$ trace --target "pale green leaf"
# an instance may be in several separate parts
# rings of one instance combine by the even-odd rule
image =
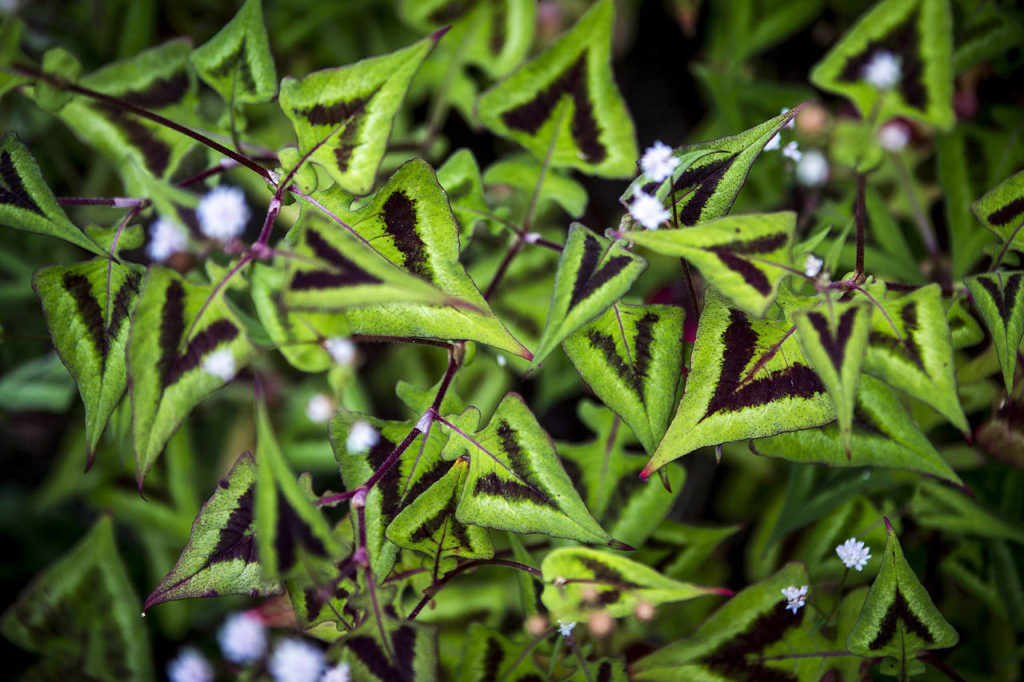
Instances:
[[[966,284],[976,308],[980,314],[992,338],[1002,371],[1005,386],[1008,393],[1012,392],[1017,361],[1018,349],[1024,334],[1024,272],[999,272],[977,275],[967,279]]]
[[[467,241],[474,231],[475,226],[481,222],[488,222],[491,211],[484,198],[483,181],[478,163],[470,149],[462,148],[451,154],[437,172],[437,180],[446,192],[453,212],[459,224],[460,241]]]
[[[191,53],[190,60],[200,78],[218,93],[232,107],[237,103],[260,103],[270,101],[277,92],[277,78],[263,17],[261,0],[246,0],[234,18],[207,42]]]
[[[1010,242],[1012,248],[1024,249],[1024,197],[1024,171],[1019,171],[1005,180],[971,205],[971,210],[981,223],[1005,242]]]

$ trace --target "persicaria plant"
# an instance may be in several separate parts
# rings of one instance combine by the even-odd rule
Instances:
[[[36,458],[4,495],[15,547],[36,548],[7,576],[12,592],[0,628],[25,679],[330,682],[353,680],[712,680],[1013,679],[1021,664],[1024,425],[1024,170],[1021,9],[973,0],[891,0],[825,8],[825,2],[673,3],[678,29],[660,15],[669,3],[550,0],[308,2],[301,8],[247,0],[225,25],[156,44],[128,24],[158,21],[130,2],[117,56],[24,8],[0,26],[0,90],[12,129],[0,140],[0,222],[6,225],[2,325],[4,437]],[[612,71],[656,24],[672,26],[672,46],[654,39],[660,68],[703,90],[706,119],[693,132],[665,120],[638,134],[626,101],[655,109],[654,98]],[[38,423],[61,435],[28,437]]]

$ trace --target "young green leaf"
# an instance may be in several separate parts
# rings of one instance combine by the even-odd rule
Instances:
[[[641,602],[657,605],[687,600],[711,594],[732,594],[728,590],[704,587],[667,578],[649,567],[618,555],[599,550],[578,547],[555,549],[546,556],[541,567],[545,584],[542,600],[553,616],[561,620],[574,621],[585,620],[595,608],[603,609],[611,616],[616,618],[630,615]],[[598,596],[596,602],[585,599],[586,593],[596,589]]]
[[[563,350],[598,398],[623,418],[637,436],[646,451],[652,453],[667,429],[675,402],[676,388],[682,373],[684,312],[681,308],[665,305],[636,306],[614,303],[601,317],[565,339]]]
[[[484,172],[483,181],[488,187],[505,186],[520,190],[524,196],[531,196],[538,183],[538,175],[544,174],[537,191],[536,207],[538,212],[542,211],[546,203],[553,201],[572,217],[577,219],[583,216],[588,202],[587,190],[583,185],[572,178],[554,171],[543,172],[539,162],[524,155],[500,160],[489,166]]]
[[[1008,393],[1012,392],[1017,361],[1018,349],[1024,336],[1024,278],[1024,272],[994,272],[996,273],[977,275],[969,278],[965,281],[974,303],[991,335],[1002,371],[1005,386]]]
[[[688,525],[665,519],[658,525],[635,556],[637,560],[648,565],[657,566],[665,576],[679,579],[690,576],[710,559],[715,550],[726,540],[741,530],[744,526],[738,525],[712,527],[701,525]]]
[[[910,503],[910,510],[914,518],[921,526],[936,529],[949,534],[963,534],[1012,541],[1024,545],[1024,531],[1019,523],[1013,523],[988,510],[961,490],[956,490],[934,482],[922,481],[915,491]]]
[[[708,282],[731,300],[733,304],[748,314],[761,317],[774,300],[782,280],[789,276],[792,265],[790,251],[797,218],[792,212],[767,213],[723,217],[690,229],[629,232],[627,237],[639,245],[661,254],[684,258],[697,266]]]
[[[1024,171],[1020,171],[1005,180],[971,205],[971,210],[982,224],[1014,248],[1020,249],[1024,248],[1024,200]]]
[[[599,237],[580,223],[573,223],[558,265],[551,302],[544,331],[531,365],[536,366],[570,334],[597,317],[626,293],[646,266],[646,261],[627,250],[621,242]]]
[[[770,319],[752,319],[741,311],[730,307],[722,295],[708,288],[691,359],[691,366],[682,400],[668,431],[642,473],[646,477],[666,463],[687,454],[700,447],[746,438],[753,438],[822,425],[834,419],[835,413],[824,384],[804,359],[794,335],[795,328],[782,321]]]
[[[881,0],[858,21],[810,72],[811,81],[820,88],[846,96],[853,101],[864,117],[883,121],[897,117],[910,117],[948,131],[954,126],[952,53],[953,33],[949,3],[945,0]]]
[[[190,60],[200,78],[221,95],[230,108],[237,103],[259,103],[271,101],[277,91],[277,78],[263,17],[261,0],[247,0],[232,20],[207,42],[191,53]]]
[[[938,137],[936,143],[938,176],[943,192],[946,219],[949,227],[949,254],[952,261],[951,274],[953,280],[960,280],[968,273],[976,261],[982,257],[984,246],[991,241],[990,234],[979,227],[971,209],[971,203],[977,195],[976,183],[981,184],[974,172],[977,165],[973,158],[968,158],[968,145],[974,143],[964,128],[958,126],[952,133]]]
[[[452,432],[443,456],[450,460],[468,453],[470,458],[470,470],[456,512],[456,519],[462,523],[521,533],[542,533],[546,535],[621,548],[621,544],[610,537],[590,514],[561,464],[551,440],[518,394],[508,393],[500,402],[487,427],[475,433],[465,431],[466,421],[458,420],[460,432]],[[466,411],[475,421],[473,411]]]
[[[967,310],[966,297],[956,297],[950,302],[947,312],[947,321],[950,329],[953,350],[958,350],[970,347],[982,342],[985,338],[985,334],[975,317]]]
[[[610,61],[611,39],[615,10],[613,0],[600,0],[565,34],[549,48],[480,96],[476,107],[481,121],[491,131],[517,142],[553,167],[571,167],[593,175],[623,178],[632,174],[638,154],[633,123],[613,80]]]
[[[86,412],[86,448],[90,462],[107,422],[124,393],[127,381],[125,359],[131,316],[145,271],[138,266],[97,258],[83,263],[53,266],[38,271],[33,278],[33,286],[40,299],[54,345],[79,388]]]
[[[173,600],[230,595],[268,596],[279,592],[281,588],[277,582],[266,578],[258,560],[254,518],[254,496],[256,477],[256,465],[251,453],[245,452],[236,461],[227,475],[219,481],[213,494],[203,505],[193,524],[190,538],[174,566],[146,599],[143,609],[148,610],[154,605]]]
[[[795,312],[793,316],[801,349],[810,366],[816,372],[828,391],[834,407],[840,432],[849,459],[851,450],[852,432],[857,389],[866,350],[871,320],[871,308],[865,303],[832,304],[827,310],[817,309]]]
[[[726,215],[730,210],[747,177],[752,165],[767,143],[782,131],[808,103],[803,103],[763,123],[737,135],[677,148],[672,154],[682,162],[671,177],[658,184],[642,173],[619,199],[629,209],[638,190],[654,196],[671,209],[674,203],[673,215],[681,226],[690,226]]]
[[[313,72],[301,79],[287,77],[282,80],[279,100],[281,108],[291,121],[299,140],[299,151],[304,154],[312,151],[310,159],[322,165],[343,190],[357,194],[366,194],[372,189],[376,172],[385,152],[393,121],[413,77],[420,65],[443,35],[442,30],[412,45],[387,55],[365,59],[354,64]]]
[[[923,671],[923,665],[915,659],[921,650],[945,648],[955,645],[960,637],[941,614],[907,562],[891,525],[886,518],[887,539],[882,566],[866,598],[858,620],[847,638],[849,652],[868,657],[887,657],[881,671],[899,675],[902,680],[908,675]]]
[[[466,637],[464,652],[461,657],[456,682],[491,682],[495,680],[503,680],[509,682],[526,682],[543,679],[543,672],[529,655],[521,655],[527,645],[523,643],[515,643],[508,640],[498,631],[491,629],[480,623],[474,622],[469,625]]]
[[[384,616],[380,624],[373,618],[366,618],[362,625],[344,639],[343,661],[350,663],[351,679],[368,682],[414,681],[439,679],[437,643],[438,632],[437,628]]]
[[[164,267],[150,267],[136,307],[128,349],[128,362],[137,480],[140,485],[167,441],[190,411],[208,395],[228,382],[236,370],[246,364],[254,351],[243,330],[243,324],[220,295],[214,295],[214,287],[193,284],[174,271]]]
[[[437,179],[447,195],[452,211],[458,221],[460,241],[468,241],[473,234],[477,223],[488,222],[491,211],[484,198],[483,182],[479,166],[472,152],[468,149],[462,148],[450,155],[443,165],[437,169]]]
[[[129,574],[121,560],[115,544],[113,522],[109,516],[103,516],[74,548],[36,578],[7,610],[0,625],[3,635],[20,647],[40,654],[44,660],[36,670],[41,679],[71,679],[85,677],[101,680],[153,680],[152,661],[147,632]]]
[[[99,246],[68,219],[46,183],[34,159],[14,131],[5,133],[0,143],[0,223],[16,229],[58,237],[98,255],[107,255]]]

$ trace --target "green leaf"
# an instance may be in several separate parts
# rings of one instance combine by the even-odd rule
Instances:
[[[941,288],[936,282],[895,299],[885,299],[879,296],[882,287],[876,288],[874,297],[881,307],[875,306],[864,370],[931,406],[966,434],[970,430],[957,393],[950,331],[941,297]]]
[[[477,103],[477,111],[483,125],[499,135],[510,138],[553,167],[571,167],[593,175],[622,178],[632,175],[638,154],[633,123],[614,82],[610,64],[611,42],[615,11],[613,0],[600,0],[565,34],[543,53],[522,66],[505,79],[481,95]]]
[[[459,234],[462,239],[468,240],[478,223],[487,221],[491,211],[484,198],[483,182],[479,166],[472,152],[468,149],[462,148],[451,154],[437,172],[437,180],[446,192],[453,213],[459,224]]]
[[[1012,523],[989,511],[961,490],[955,490],[934,482],[923,481],[916,489],[910,503],[910,510],[915,519],[921,526],[936,529],[944,533],[972,535],[1002,540],[1010,540],[1024,545],[1024,527],[1020,522]]]
[[[135,162],[149,174],[159,178],[167,178],[174,174],[183,158],[195,143],[192,139],[168,128],[130,114],[118,106],[80,96],[75,98],[60,111],[60,117],[84,142],[108,156],[121,171],[128,196],[149,196],[131,172],[126,172]],[[80,85],[126,101],[136,106],[153,111],[183,124],[194,121],[197,102],[195,79],[188,60],[192,50],[190,41],[177,39],[145,51],[129,59],[113,63],[78,80]]]
[[[41,301],[53,342],[65,365],[77,383],[86,410],[86,447],[90,461],[108,420],[124,394],[127,378],[125,357],[130,328],[130,320],[141,284],[144,270],[138,266],[97,258],[83,263],[48,267],[37,272],[33,279],[33,286]]]
[[[957,633],[941,614],[907,562],[891,525],[886,518],[887,539],[882,566],[866,598],[858,620],[847,638],[847,646],[850,652],[867,657],[889,656],[889,661],[883,663],[882,671],[897,674],[902,678],[923,670],[923,665],[915,661],[916,654],[923,650],[945,648],[955,645],[959,638]]]
[[[911,470],[938,477],[958,485],[964,484],[949,466],[904,407],[897,392],[883,382],[867,374],[860,378],[853,414],[853,426],[849,451],[837,426],[832,424],[820,429],[808,429],[781,434],[751,442],[751,448],[756,454],[803,463],[814,463],[837,467],[868,466]]]
[[[25,27],[24,21],[14,13],[5,13],[0,26],[0,66],[6,67],[23,57],[19,49]],[[12,89],[24,83],[28,82],[29,78],[4,70],[0,72],[0,98]]]
[[[538,176],[543,175],[537,195],[536,204],[539,210],[547,201],[554,201],[570,216],[577,219],[583,216],[588,202],[588,196],[585,186],[567,176],[551,171],[544,172],[538,162],[528,157],[516,157],[504,159],[489,166],[484,173],[483,181],[487,186],[504,185],[520,189],[526,194],[532,194],[538,182]]]
[[[255,351],[243,331],[243,325],[220,294],[215,295],[214,287],[192,284],[170,268],[150,267],[136,306],[128,350],[128,362],[137,480],[140,485],[167,441],[190,411],[208,395],[227,383],[224,379],[203,369],[204,362],[213,354],[223,351],[231,353],[235,369],[245,365]]]
[[[686,230],[647,230],[628,233],[628,237],[638,245],[664,255],[682,257],[696,265],[710,285],[719,290],[744,312],[759,317],[763,315],[776,297],[780,283],[791,274],[787,268],[792,268],[791,248],[797,216],[789,211],[776,213],[727,216]]]
[[[468,628],[464,648],[455,682],[491,682],[495,680],[502,680],[508,682],[524,682],[543,679],[543,672],[529,655],[521,656],[527,644],[523,643],[514,643],[508,640],[498,631],[489,628],[480,623],[472,622]]]
[[[218,93],[232,107],[237,103],[259,103],[271,101],[277,91],[277,78],[262,13],[261,0],[247,0],[232,20],[207,42],[191,53],[190,60],[200,78]]]
[[[865,303],[838,304],[829,306],[827,311],[818,309],[794,312],[793,316],[801,349],[810,366],[816,372],[828,391],[835,410],[839,428],[848,457],[850,453],[857,388],[866,349],[871,319],[871,308]]]
[[[755,438],[822,425],[834,419],[835,414],[824,384],[803,358],[792,327],[785,322],[768,318],[752,319],[738,309],[730,308],[723,296],[710,288],[705,295],[705,306],[699,323],[683,398],[664,438],[642,473],[645,477],[665,464],[700,447],[746,438]]]
[[[451,460],[469,453],[470,469],[455,517],[462,523],[521,533],[541,533],[554,537],[621,548],[621,544],[609,536],[590,514],[560,463],[551,440],[518,394],[508,392],[499,404],[487,427],[473,434],[466,429],[479,415],[470,410],[455,422],[461,432],[453,432],[442,456]]]
[[[636,441],[628,428],[622,425],[619,417],[612,414],[609,410],[589,401],[581,401],[578,412],[580,420],[596,434],[593,440],[580,443],[555,443],[563,464],[577,490],[593,514],[611,535],[632,546],[641,546],[671,509],[685,483],[685,468],[671,467],[668,471],[669,492],[659,483],[643,481],[638,475],[645,462],[643,455],[628,452],[626,447],[635,445]]]
[[[968,312],[965,301],[965,297],[956,297],[950,302],[947,312],[947,319],[950,329],[953,349],[958,350],[971,347],[985,340],[985,334],[977,320]]]
[[[58,354],[50,352],[44,355],[24,362],[10,369],[0,379],[0,408],[13,413],[34,410],[56,413],[62,413],[68,410],[74,400],[75,382],[61,362]]]
[[[69,220],[46,183],[33,157],[14,132],[7,132],[0,141],[0,223],[16,229],[58,237],[100,256],[108,255]]]
[[[469,462],[462,458],[453,463],[446,474],[421,493],[399,512],[386,528],[386,538],[400,547],[418,550],[431,557],[431,570],[435,580],[455,567],[457,559],[491,558],[494,553],[487,529],[472,525],[464,525],[455,518],[456,509],[463,494],[464,485],[469,469]]]
[[[645,564],[658,566],[664,575],[675,578],[690,576],[699,568],[706,563],[714,552],[725,540],[734,535],[742,529],[742,525],[715,527],[682,524],[667,519],[658,525],[649,539],[638,553],[638,561],[643,556]],[[657,559],[645,560],[650,555],[656,555]]]
[[[255,540],[254,497],[256,478],[256,464],[251,454],[245,451],[236,461],[227,475],[218,482],[213,494],[203,505],[193,524],[190,538],[173,568],[160,582],[146,600],[143,608],[148,610],[155,605],[172,600],[222,596],[231,594],[268,596],[281,590],[279,583],[265,577],[257,558],[257,545]]]
[[[810,75],[811,81],[822,89],[844,95],[854,102],[864,117],[883,121],[897,117],[909,117],[949,131],[954,125],[952,51],[952,19],[948,0],[882,0],[863,16],[813,69]],[[887,52],[900,60],[900,79],[892,90],[880,91],[864,80],[864,70],[875,57]]]
[[[343,640],[344,651],[342,660],[350,664],[351,679],[368,682],[390,682],[394,680],[426,681],[439,679],[437,645],[438,629],[385,616],[379,626],[375,618],[366,618],[361,626]],[[386,639],[381,633],[382,628],[386,634]]]
[[[145,623],[141,618],[139,605],[128,573],[119,556],[115,543],[112,518],[104,515],[74,548],[36,578],[7,610],[0,624],[3,635],[22,648],[40,654],[54,679],[88,678],[108,681],[153,679],[152,661]]]
[[[288,466],[272,431],[265,403],[261,400],[257,406],[257,455],[256,480],[254,501],[256,542],[261,568],[266,579],[274,580],[279,576],[301,575],[307,568],[307,560],[323,558],[333,560],[340,558],[344,551],[327,521],[303,491]]]
[[[958,127],[952,134],[939,136],[936,143],[938,173],[945,205],[950,240],[949,253],[952,260],[952,278],[960,281],[983,254],[982,249],[990,240],[990,234],[979,227],[971,209],[971,203],[976,195],[972,181],[974,164],[968,161],[968,144],[970,139],[963,128]]]
[[[976,275],[967,279],[966,284],[976,308],[979,312],[992,338],[1002,371],[1005,386],[1008,393],[1012,392],[1017,361],[1018,348],[1024,333],[1024,272],[996,272],[991,274]]]
[[[629,425],[648,453],[652,453],[667,429],[675,402],[677,384],[682,373],[684,312],[681,308],[665,305],[638,305],[614,304],[600,317],[564,340],[563,349],[583,379],[602,402],[616,412]]]
[[[364,195],[372,189],[379,164],[384,155],[394,116],[400,107],[413,75],[444,33],[440,31],[410,46],[386,55],[366,59],[351,65],[320,70],[299,79],[288,77],[282,80],[279,100],[281,108],[291,121],[299,140],[299,150],[303,155],[312,151],[310,159],[322,165],[343,190]]]
[[[579,547],[555,549],[546,556],[541,567],[545,584],[541,599],[554,617],[566,621],[584,621],[596,607],[617,618],[632,614],[635,608],[642,602],[654,605],[688,600],[711,594],[732,594],[727,590],[699,586],[667,578],[649,567],[618,555],[599,550]],[[599,593],[596,600],[586,598],[594,589]]]
[[[47,50],[43,57],[42,64],[42,71],[71,83],[77,80],[81,72],[81,63],[74,55],[60,46]],[[58,112],[73,96],[63,88],[56,87],[45,80],[40,80],[35,86],[33,93],[37,103],[43,108],[51,112]]]
[[[677,148],[672,152],[681,162],[671,177],[658,185],[643,174],[634,181],[619,199],[628,209],[638,189],[656,197],[670,209],[674,203],[673,215],[681,226],[690,226],[725,215],[730,211],[737,196],[745,183],[751,167],[767,143],[792,121],[807,103],[803,103],[784,113],[737,135]]]
[[[997,235],[1005,242],[1010,242],[1012,248],[1024,249],[1024,197],[1024,171],[1019,171],[1005,180],[971,205],[971,209],[982,225]]]
[[[536,366],[567,337],[602,313],[625,294],[647,265],[646,261],[627,250],[623,242],[599,237],[580,223],[573,223],[559,261],[546,325],[531,365]]]
[[[1024,45],[1024,30],[1011,13],[1002,10],[992,2],[984,5],[971,7],[969,17],[962,24],[958,21],[957,29],[960,34],[952,60],[952,65],[955,73],[959,74],[987,60],[992,59],[1013,48]]]

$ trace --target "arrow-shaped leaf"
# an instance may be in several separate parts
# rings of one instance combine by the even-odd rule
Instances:
[[[543,679],[543,672],[536,664],[531,656],[521,656],[525,643],[517,644],[506,639],[499,631],[491,629],[478,622],[470,623],[467,633],[464,650],[460,660],[459,671],[456,678],[457,682],[490,682],[494,680],[505,680],[509,682],[526,682]]]
[[[972,204],[971,209],[980,222],[1004,241],[1011,242],[1013,248],[1024,249],[1024,170],[1009,177]]]
[[[976,307],[981,315],[991,335],[1002,370],[1005,385],[1008,393],[1012,391],[1017,361],[1018,348],[1024,335],[1024,272],[997,273],[978,275],[967,279],[966,283]]]
[[[277,92],[277,78],[263,17],[261,0],[247,0],[232,20],[207,42],[191,53],[190,60],[198,75],[231,106],[243,102],[260,103],[270,101]]]
[[[576,168],[586,173],[608,177],[627,177],[633,173],[638,155],[633,123],[613,80],[610,61],[611,39],[615,10],[613,0],[600,0],[564,35],[543,53],[525,64],[478,98],[477,109],[482,123],[496,133],[519,143],[539,158],[549,157],[550,166]]]
[[[362,625],[344,640],[344,651],[342,660],[350,664],[351,679],[369,682],[378,682],[433,680],[439,679],[437,643],[438,628],[384,616],[382,623],[378,624],[374,618],[366,618]]]

